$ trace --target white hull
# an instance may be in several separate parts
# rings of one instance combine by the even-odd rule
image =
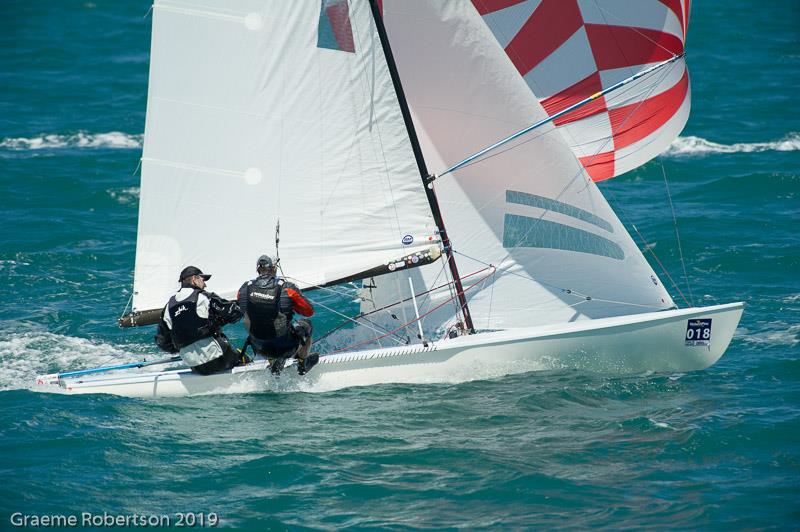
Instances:
[[[274,390],[325,391],[347,387],[391,383],[457,382],[539,370],[570,368],[607,373],[684,372],[707,368],[716,362],[728,347],[743,311],[742,302],[709,307],[684,309],[577,322],[553,326],[483,333],[408,347],[388,348],[323,356],[318,364],[307,376],[299,377],[292,366],[287,366],[279,378],[272,377],[263,360],[219,374],[201,377],[187,369],[145,373],[118,373],[112,375],[58,379],[56,374],[37,378],[37,389],[73,394],[105,393],[134,397],[172,396]],[[710,346],[686,345],[687,322],[691,319],[712,319]]]

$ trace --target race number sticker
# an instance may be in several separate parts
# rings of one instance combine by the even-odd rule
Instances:
[[[687,321],[687,327],[685,339],[685,346],[710,346],[712,319],[692,319]]]

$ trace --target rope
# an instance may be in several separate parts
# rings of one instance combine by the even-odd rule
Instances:
[[[670,281],[675,289],[677,290],[681,297],[688,306],[692,306],[691,305],[671,276],[668,271],[653,250],[653,246],[649,243],[639,231],[636,225],[631,224],[636,233],[645,245],[645,249],[647,249],[656,261],[661,268],[663,272],[667,277]]]
[[[351,317],[334,311],[336,313],[346,318],[346,320],[329,331],[315,341],[319,342],[331,335],[335,331],[339,330],[344,326],[351,321],[359,325],[363,325],[356,320],[361,319],[376,313],[381,312],[393,307],[409,301],[413,298],[409,297],[398,301],[359,315]],[[415,294],[416,297],[424,296],[446,287],[452,286],[453,282],[449,282]],[[461,280],[466,279],[483,272],[494,267],[488,264],[488,267],[476,271],[461,277]],[[451,301],[458,296],[451,292],[451,297],[445,303]],[[383,327],[373,322],[369,322],[385,330]],[[395,315],[391,313],[392,319],[398,319]],[[406,325],[415,323],[416,320],[412,320]],[[329,308],[324,305],[320,303],[323,308]],[[424,314],[425,315],[429,314],[432,310]]]
[[[690,285],[680,238],[675,211],[671,197],[671,194],[663,161],[659,157],[659,162],[660,162],[666,190],[672,214],[680,260],[689,296],[689,300],[692,302],[692,306],[694,306],[693,301],[694,300]]]
[[[450,302],[454,298],[451,297],[427,312],[391,331],[381,336],[355,343],[322,356],[328,356],[349,350],[359,346],[380,340],[403,329],[429,315]],[[489,274],[458,293],[453,297],[458,297],[479,284],[493,274]]]
[[[668,49],[655,40],[640,31],[634,26],[626,23],[623,19],[612,12],[600,7],[597,1],[595,0],[595,7],[600,11],[607,26],[612,26],[605,17],[605,14],[609,14],[618,21],[622,22],[621,26],[624,26],[632,30],[642,37],[671,55],[675,55],[679,53]],[[624,52],[618,41],[617,46],[624,57]],[[616,37],[614,36],[615,41],[617,41]]]
[[[118,321],[122,319],[125,315],[127,311],[131,304],[133,296],[133,289],[129,298],[124,308],[123,309],[122,313],[119,318]]]

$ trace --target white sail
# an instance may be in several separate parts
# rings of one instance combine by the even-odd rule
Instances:
[[[515,328],[654,311],[674,307],[669,295],[573,152],[551,124],[475,163],[436,181],[436,189],[462,276],[491,263],[499,269],[484,289],[467,293],[476,328]],[[430,171],[442,170],[474,152],[547,116],[471,3],[454,1],[408,3],[400,0],[386,0],[383,5],[388,35]],[[437,272],[429,266],[425,274],[428,287]]]
[[[283,0],[159,0],[154,4],[151,63],[134,286],[134,310],[160,307],[176,287],[178,272],[190,263],[213,275],[208,288],[228,297],[253,274],[257,255],[274,252],[275,223],[280,220],[280,258],[285,272],[303,285],[324,283],[379,265],[436,241],[426,198],[368,3],[364,1],[291,2]]]

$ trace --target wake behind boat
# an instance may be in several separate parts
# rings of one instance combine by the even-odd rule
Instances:
[[[595,183],[642,165],[666,149],[687,121],[690,97],[683,47],[688,26],[688,3],[640,2],[620,13],[616,1],[550,9],[532,4],[487,8],[484,2],[418,2],[412,7],[400,0],[309,0],[301,2],[227,1],[223,9],[201,1],[157,0],[153,10],[153,38],[132,311],[120,323],[131,327],[154,324],[174,288],[174,274],[191,263],[214,273],[214,290],[230,299],[250,272],[250,258],[271,244],[263,235],[280,226],[283,244],[273,249],[292,282],[305,290],[328,289],[349,281],[364,281],[361,313],[349,320],[378,332],[372,339],[323,356],[309,375],[271,378],[263,358],[215,375],[201,376],[186,370],[92,376],[69,373],[40,376],[41,389],[140,396],[183,395],[286,386],[287,381],[323,389],[391,382],[446,382],[565,367],[607,372],[692,371],[708,367],[724,354],[742,314],[742,303],[696,308],[684,297],[687,308],[680,309]],[[402,335],[410,345],[385,348],[377,341]],[[220,205],[237,207],[232,215],[214,216]],[[534,32],[551,24],[560,31]]]

